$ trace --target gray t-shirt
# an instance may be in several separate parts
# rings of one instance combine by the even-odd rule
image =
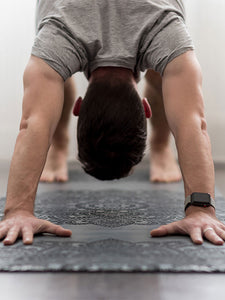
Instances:
[[[79,71],[83,71],[88,80],[92,71],[101,66],[115,66],[128,68],[133,70],[137,83],[140,79],[140,72],[144,72],[147,69],[153,69],[162,75],[165,68],[169,61],[188,50],[193,49],[193,44],[186,28],[184,16],[185,12],[182,0],[62,0],[38,0],[36,17],[37,33],[32,50],[32,54],[42,58],[64,78],[65,80],[73,74]]]

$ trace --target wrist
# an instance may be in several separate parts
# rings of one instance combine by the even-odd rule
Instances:
[[[186,216],[196,213],[201,212],[207,213],[207,214],[215,216],[216,215],[214,207],[210,206],[206,207],[202,207],[190,205],[186,210],[185,212]]]
[[[34,211],[29,209],[23,208],[6,208],[4,211],[4,217],[3,217],[4,219],[12,215],[20,214],[27,215],[34,215],[33,212]]]

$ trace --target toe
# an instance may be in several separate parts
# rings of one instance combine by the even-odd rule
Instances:
[[[58,171],[57,173],[56,171],[55,178],[57,182],[67,182],[68,180],[68,173],[64,171]]]
[[[40,181],[43,182],[53,182],[54,180],[54,173],[52,172],[43,172],[40,178]]]

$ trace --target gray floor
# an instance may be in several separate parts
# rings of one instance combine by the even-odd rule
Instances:
[[[139,273],[65,273],[0,273],[0,291],[2,299],[14,299],[19,300],[36,299],[40,300],[60,299],[93,300],[97,299],[102,300],[149,299],[153,300],[155,299],[172,300],[180,299],[184,300],[193,298],[197,298],[206,300],[211,299],[224,299],[224,289],[225,274],[181,274]],[[0,162],[0,197],[5,196],[9,166],[8,162]],[[225,166],[216,165],[216,186],[225,197]]]

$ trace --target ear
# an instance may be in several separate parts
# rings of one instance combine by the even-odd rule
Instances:
[[[73,115],[75,116],[79,116],[80,109],[82,102],[83,98],[82,100],[82,97],[79,97],[75,102],[73,110]]]
[[[152,117],[152,113],[150,105],[148,101],[147,102],[147,98],[144,98],[142,101],[143,106],[145,111],[146,118],[150,118]]]

